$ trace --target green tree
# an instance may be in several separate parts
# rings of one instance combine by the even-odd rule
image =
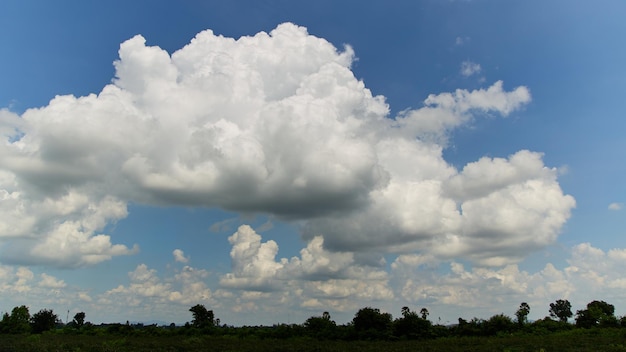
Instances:
[[[84,325],[85,321],[86,314],[83,312],[79,312],[74,315],[72,323],[78,328],[80,328]]]
[[[377,308],[366,307],[359,310],[355,315],[352,321],[354,328],[361,339],[362,338],[386,338],[390,336],[392,325],[392,316],[388,313],[381,313],[379,309]]]
[[[407,307],[403,307],[401,311],[402,317],[393,321],[393,332],[394,336],[404,338],[412,339],[425,338],[430,336],[431,326],[432,326],[431,322],[426,319],[427,315],[427,311],[424,307],[420,312],[421,318],[417,313],[412,311]]]
[[[483,327],[483,334],[488,335],[496,335],[499,333],[509,333],[514,330],[515,324],[510,317],[503,314],[499,314],[491,317],[491,318],[484,322]]]
[[[571,303],[567,300],[560,299],[551,304],[550,302],[550,307],[549,312],[550,316],[554,318],[558,318],[562,322],[567,322],[568,318],[573,316],[571,309]]]
[[[198,304],[189,309],[193,316],[192,325],[197,328],[206,328],[213,327],[215,323],[213,310],[207,310],[204,305]]]
[[[331,316],[328,312],[324,312],[321,317],[317,316],[311,317],[306,320],[304,324],[304,327],[308,335],[319,339],[332,338],[335,336],[337,327],[335,321],[331,320]]]
[[[58,321],[58,316],[51,310],[46,309],[42,309],[31,317],[30,322],[32,328],[32,332],[36,333],[40,333],[54,329]]]
[[[420,311],[421,318],[425,320],[426,320],[429,314],[429,312],[426,308],[422,308]]]
[[[601,326],[618,326],[619,324],[616,317],[614,315],[614,306],[604,301],[599,301],[595,300],[587,304],[587,309],[577,311],[576,324],[577,327],[589,328],[600,325]]]
[[[21,306],[13,308],[11,314],[5,313],[1,322],[0,323],[0,330],[5,333],[17,334],[30,332],[31,328],[29,323],[30,321],[30,317],[29,308],[23,305]]]
[[[517,310],[515,316],[516,314],[517,321],[520,326],[523,326],[526,322],[527,324],[527,317],[530,311],[530,307],[526,302],[522,302],[520,305],[519,309]]]

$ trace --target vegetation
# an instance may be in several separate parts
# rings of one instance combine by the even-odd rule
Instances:
[[[31,316],[28,307],[20,306],[5,314],[0,322],[0,351],[233,351],[485,351],[626,351],[626,318],[614,316],[614,306],[603,301],[593,301],[577,312],[574,325],[566,321],[571,315],[571,304],[566,300],[557,300],[549,309],[550,317],[530,322],[527,318],[531,307],[523,301],[515,313],[516,321],[504,314],[498,314],[486,319],[458,319],[458,324],[447,326],[433,324],[428,319],[428,311],[425,307],[418,312],[402,306],[401,317],[394,320],[391,314],[369,306],[358,310],[350,323],[338,326],[328,312],[308,318],[303,324],[280,324],[272,326],[236,327],[220,324],[212,311],[199,304],[191,307],[192,321],[182,326],[164,326],[122,323],[95,325],[85,321],[85,312],[78,312],[70,323],[62,324],[52,310],[43,309]]]

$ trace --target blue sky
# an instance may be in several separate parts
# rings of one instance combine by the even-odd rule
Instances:
[[[622,269],[626,261],[625,156],[623,89],[626,80],[623,14],[626,7],[621,1],[399,1],[395,2],[329,1],[210,1],[58,2],[8,0],[0,4],[0,133],[4,141],[0,151],[0,286],[4,312],[20,304],[74,314],[82,310],[92,322],[138,320],[182,323],[191,319],[187,309],[199,302],[214,310],[224,323],[237,325],[300,321],[328,310],[339,323],[348,322],[359,308],[372,305],[399,316],[401,306],[428,307],[435,322],[513,313],[523,300],[531,305],[531,318],[543,318],[554,300],[568,298],[576,309],[597,298],[614,304],[618,315],[626,314]]]

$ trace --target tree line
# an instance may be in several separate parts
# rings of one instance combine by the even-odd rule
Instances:
[[[429,311],[424,307],[418,312],[402,306],[400,317],[394,319],[390,313],[382,312],[377,308],[365,307],[357,311],[352,321],[343,325],[336,324],[327,311],[320,316],[312,316],[301,324],[278,324],[271,326],[251,326],[235,327],[220,323],[213,312],[200,303],[190,308],[192,320],[179,327],[173,324],[166,326],[120,323],[95,325],[86,321],[86,313],[80,312],[75,314],[72,321],[63,323],[51,309],[43,309],[31,316],[27,306],[19,306],[4,314],[0,323],[0,334],[38,334],[50,331],[58,333],[81,334],[159,335],[170,334],[192,335],[205,334],[228,336],[270,338],[310,337],[317,339],[358,340],[419,339],[459,336],[491,336],[518,333],[547,334],[558,331],[575,329],[604,328],[626,328],[626,316],[616,317],[614,306],[604,301],[595,300],[587,304],[584,309],[577,310],[573,325],[567,321],[574,316],[569,300],[560,299],[549,305],[549,316],[530,323],[527,318],[531,310],[530,304],[522,302],[512,318],[504,314],[497,314],[485,320],[476,318],[469,320],[458,318],[458,323],[448,325],[434,324],[428,319]]]

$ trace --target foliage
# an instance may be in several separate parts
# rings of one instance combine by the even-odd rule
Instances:
[[[550,307],[549,312],[550,316],[554,318],[558,318],[562,322],[567,322],[568,318],[573,316],[571,309],[571,303],[567,300],[558,299],[555,303],[550,303]]]
[[[58,321],[58,316],[51,310],[46,309],[42,309],[31,317],[30,322],[32,328],[32,332],[36,333],[40,333],[54,329]]]
[[[431,324],[432,323],[425,318],[428,314],[426,309],[424,308],[420,311],[421,317],[417,313],[412,311],[407,307],[402,307],[402,318],[396,319],[393,324],[393,335],[397,337],[411,339],[427,338],[430,337]]]
[[[503,314],[499,314],[493,316],[487,320],[484,324],[484,335],[489,336],[494,336],[498,334],[507,334],[513,332],[515,329],[515,324],[511,318]]]
[[[85,323],[85,319],[86,315],[84,312],[78,312],[80,313],[76,313],[73,318],[73,323],[74,323],[76,327],[80,329]]]
[[[615,327],[619,325],[617,319],[614,315],[614,306],[604,301],[599,301],[595,300],[587,304],[587,309],[577,311],[576,324],[577,327],[588,328],[594,327],[599,325],[606,327]]]
[[[10,316],[7,312],[3,316],[2,321],[0,321],[0,331],[4,333],[18,334],[27,333],[31,331],[30,322],[30,317],[29,308],[23,305],[18,307],[14,307]]]
[[[387,338],[391,336],[392,321],[392,317],[390,313],[381,313],[379,309],[377,308],[366,307],[359,310],[355,315],[352,322],[358,338],[373,339]]]
[[[517,310],[515,316],[516,314],[517,321],[520,326],[522,326],[527,323],[527,317],[530,312],[530,307],[526,302],[522,302],[520,305],[519,309]]]
[[[204,305],[198,304],[189,309],[192,313],[193,316],[192,325],[197,328],[206,328],[213,327],[215,323],[213,310],[207,310]]]
[[[325,311],[321,317],[311,317],[306,320],[304,324],[304,327],[307,332],[307,335],[318,339],[330,339],[336,337],[337,327],[335,321],[331,320],[330,314]]]

